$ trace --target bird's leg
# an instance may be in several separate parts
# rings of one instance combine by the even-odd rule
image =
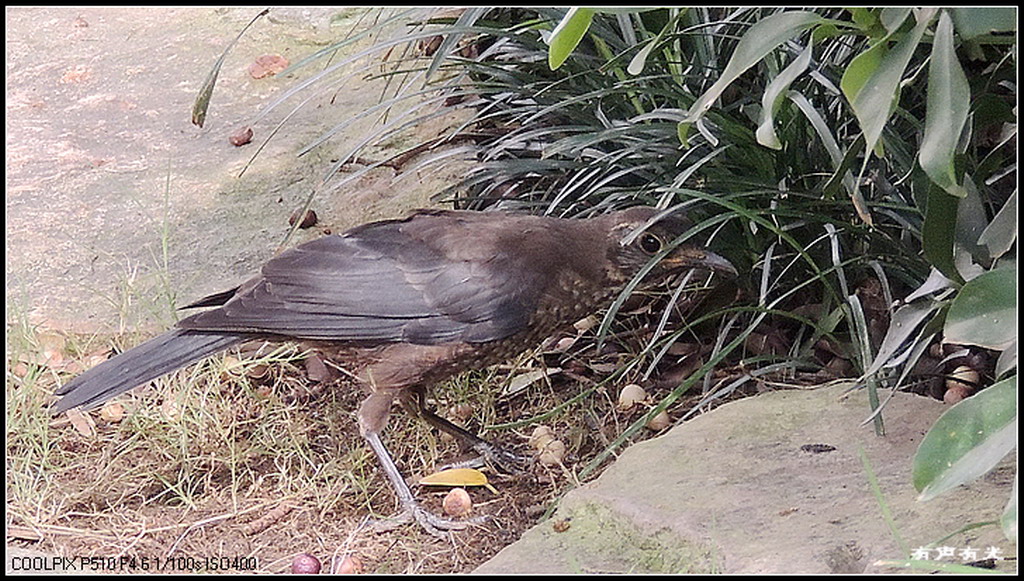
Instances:
[[[422,506],[415,498],[411,490],[376,432],[363,435],[375,454],[391,485],[402,507],[402,513],[382,521],[377,521],[374,526],[379,530],[388,530],[415,519],[429,534],[440,537],[446,537],[449,530],[460,530],[466,528],[468,522],[449,520],[434,514]]]
[[[373,525],[379,531],[389,530],[401,524],[414,520],[429,533],[442,538],[448,536],[448,531],[464,529],[470,521],[452,521],[434,514],[422,506],[416,499],[397,466],[379,436],[386,420],[387,410],[394,398],[393,391],[376,391],[364,400],[358,414],[360,431],[377,458],[402,507],[402,512],[394,517],[377,522]]]
[[[486,463],[508,474],[519,474],[525,472],[530,459],[514,453],[498,445],[488,441],[438,415],[427,406],[424,390],[418,389],[412,389],[401,392],[400,399],[402,405],[411,413],[418,416],[432,426],[451,435],[477,453],[479,457],[468,462],[449,466],[447,467],[475,466]]]

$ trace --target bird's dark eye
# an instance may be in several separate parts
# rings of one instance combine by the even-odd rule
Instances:
[[[640,237],[639,241],[641,249],[645,252],[652,255],[658,252],[662,249],[662,240],[657,236],[650,233],[645,233]]]

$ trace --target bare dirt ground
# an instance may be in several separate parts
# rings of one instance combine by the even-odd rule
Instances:
[[[257,22],[232,50],[224,64],[203,129],[189,123],[193,101],[218,56],[259,10],[236,8],[107,7],[99,8],[40,7],[7,9],[6,148],[6,297],[13,310],[33,323],[59,329],[92,332],[122,331],[144,325],[157,330],[172,322],[164,302],[174,295],[181,301],[215,292],[249,276],[254,268],[271,257],[289,229],[288,218],[341,153],[349,151],[375,123],[373,117],[299,158],[297,152],[332,126],[378,103],[382,86],[355,75],[343,87],[313,100],[285,123],[241,177],[257,148],[297,103],[291,100],[252,123],[277,96],[317,70],[311,67],[298,76],[253,78],[247,68],[261,55],[279,55],[293,63],[365,25],[366,9],[278,8]],[[396,186],[396,171],[384,168],[342,191],[326,191],[314,202],[319,227],[300,232],[300,241],[377,218],[402,216],[412,208],[425,206],[453,174],[407,176]],[[256,130],[252,143],[243,147],[230,145],[229,135],[248,124]],[[372,43],[369,39],[349,48],[354,52]]]

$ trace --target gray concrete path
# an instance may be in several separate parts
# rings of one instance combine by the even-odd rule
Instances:
[[[298,101],[290,101],[256,124],[254,142],[241,148],[229,144],[229,134],[250,122],[277,95],[319,69],[311,68],[292,78],[251,78],[247,67],[261,54],[279,54],[293,62],[347,35],[365,8],[273,8],[247,32],[226,59],[204,129],[189,123],[193,99],[219,54],[260,9],[191,7],[60,7],[7,7],[6,160],[6,296],[9,314],[52,329],[85,331],[160,330],[174,321],[170,297],[179,305],[239,283],[271,256],[289,229],[287,218],[340,153],[349,151],[371,128],[369,122],[357,125],[310,154],[297,159],[297,151],[329,128],[379,102],[381,87],[355,76],[334,92],[326,93],[289,120],[242,178],[237,176],[261,142]],[[415,176],[394,185],[394,171],[384,168],[347,188],[326,192],[314,205],[322,226],[302,233],[298,240],[320,236],[323,228],[340,230],[373,218],[396,217],[424,204],[445,185],[445,175]]]

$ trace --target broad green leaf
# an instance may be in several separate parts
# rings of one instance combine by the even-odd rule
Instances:
[[[902,25],[911,12],[911,8],[907,7],[886,7],[881,10],[879,17],[881,23],[889,34],[898,30]]]
[[[871,77],[877,69],[883,58],[888,52],[888,45],[885,38],[858,55],[849,63],[840,81],[840,88],[847,100],[852,103],[864,85]]]
[[[850,13],[852,21],[863,31],[865,31],[878,24],[878,16],[876,12],[864,7],[854,7],[845,9]]]
[[[957,183],[954,162],[954,154],[967,118],[970,104],[970,91],[966,76],[961,67],[954,48],[952,21],[947,13],[942,12],[934,37],[930,60],[924,135],[919,154],[919,163],[931,180],[951,194],[962,198],[967,196],[963,186]]]
[[[801,11],[789,11],[774,14],[759,21],[751,26],[737,45],[725,69],[719,78],[690,108],[678,131],[683,138],[688,131],[688,126],[702,117],[727,87],[744,72],[757,63],[778,46],[794,37],[803,31],[827,21],[820,16],[811,12]]]
[[[976,262],[983,262],[988,256],[988,249],[979,243],[979,238],[989,224],[988,211],[982,195],[974,184],[969,174],[964,176],[963,188],[966,195],[959,199],[955,229],[955,241],[958,257],[958,267],[962,276],[968,280],[976,275],[965,269],[962,261],[972,265],[971,257]]]
[[[922,229],[922,243],[924,255],[930,264],[948,278],[958,282],[963,280],[957,269],[953,259],[953,245],[959,198],[950,195],[933,183],[929,189],[925,219]]]
[[[549,52],[549,66],[551,70],[556,70],[561,66],[578,45],[589,28],[595,12],[589,8],[574,7],[569,10],[553,31],[550,39]]]
[[[970,40],[978,36],[995,32],[1007,32],[1016,31],[1017,9],[1013,7],[963,7],[950,9],[956,31],[963,40]]]
[[[1017,232],[1017,222],[1016,203],[1017,193],[1015,190],[1006,202],[978,238],[978,243],[987,246],[991,258],[999,258],[1011,248],[1016,240]]]
[[[852,60],[849,64],[840,81],[840,87],[848,102],[852,102],[865,84],[881,63],[883,58],[888,52],[888,41],[896,29],[892,29],[879,40]],[[903,16],[896,15],[886,17],[902,22],[910,14],[910,8],[891,9],[899,11]]]
[[[844,34],[834,23],[823,23],[815,28],[812,32],[811,38],[811,42],[816,43],[820,43],[826,40],[843,35]]]
[[[954,405],[940,417],[926,435],[915,455],[913,466],[913,484],[920,493],[919,500],[928,500],[948,490],[977,478],[991,469],[1016,446],[1016,375],[993,385]]]
[[[974,345],[996,350],[1003,350],[1016,340],[1016,266],[991,270],[976,277],[965,284],[951,305],[948,313],[944,330],[945,341],[950,343]]]
[[[807,47],[784,69],[768,84],[762,97],[762,108],[760,122],[756,132],[757,139],[760,144],[773,149],[780,150],[782,145],[778,138],[774,129],[774,115],[783,99],[788,88],[808,67],[812,54],[813,42],[808,42]]]
[[[853,21],[861,31],[868,36],[884,35],[884,30],[879,20],[879,13],[878,9],[874,9],[861,7],[846,9],[850,14]]]
[[[861,128],[865,135],[867,150],[874,150],[883,130],[898,100],[900,84],[907,66],[923,36],[931,19],[927,16],[934,14],[934,9],[922,9],[922,16],[913,30],[908,33],[890,50],[883,56],[877,66],[865,80],[850,102]]]

